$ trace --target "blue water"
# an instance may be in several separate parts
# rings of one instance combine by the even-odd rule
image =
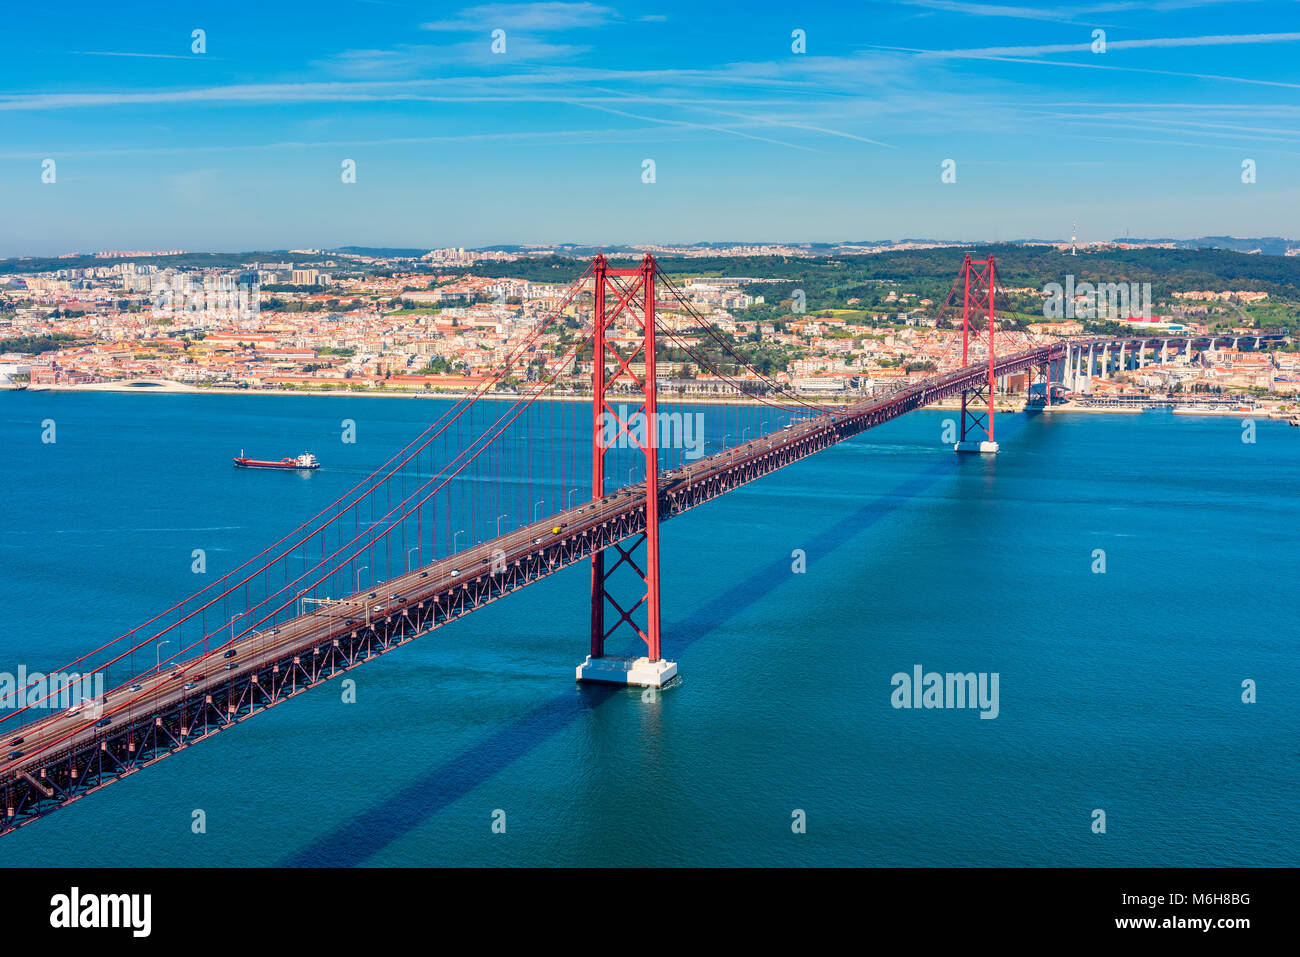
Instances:
[[[639,692],[575,688],[572,669],[586,652],[588,569],[573,568],[353,671],[358,702],[344,705],[334,681],[0,839],[0,865],[361,865],[1296,865],[1300,817],[1294,612],[1300,597],[1295,569],[1300,431],[1261,419],[1255,444],[1244,444],[1239,420],[1157,414],[1003,416],[997,459],[955,456],[939,443],[945,411],[909,415],[665,524],[662,537],[665,652],[682,668],[682,682],[648,701]],[[0,537],[0,670],[53,667],[126,630],[196,588],[191,550],[206,549],[210,575],[220,575],[322,507],[431,420],[429,401],[373,398],[12,393],[0,396],[0,464],[5,500]],[[890,706],[892,674],[924,670],[999,673],[1000,715],[983,721],[975,710],[898,710]],[[234,471],[227,457],[241,447],[287,454],[309,446],[326,464],[310,477]],[[358,443],[338,442],[341,419],[357,420]],[[1241,702],[1242,680],[1258,683],[1258,703]],[[1091,832],[1093,809],[1107,812],[1107,834]],[[57,443],[40,442],[44,419],[56,421]],[[191,833],[193,810],[206,812],[207,834]],[[793,810],[806,812],[807,833],[791,832]],[[807,573],[792,573],[793,550],[805,550]],[[1095,549],[1105,550],[1106,573],[1093,573]],[[495,810],[505,811],[506,833],[491,830]]]

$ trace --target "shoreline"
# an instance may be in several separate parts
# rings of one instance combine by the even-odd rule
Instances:
[[[1140,414],[1148,410],[1142,408],[1106,407],[1094,407],[1070,404],[1055,404],[1049,407],[1043,406],[1041,411],[1053,413],[1059,413],[1066,412],[1086,414]]]
[[[303,390],[270,388],[194,387],[176,383],[141,386],[134,386],[124,383],[94,383],[85,385],[40,385],[23,388],[9,387],[3,390],[13,392],[105,393],[147,395],[209,395],[365,398],[388,398],[420,400],[446,399],[453,401],[474,397],[513,401],[528,396],[521,392],[426,392],[366,389],[362,390]],[[731,397],[661,395],[657,397],[659,404],[741,405],[772,404]],[[576,401],[590,403],[592,396],[588,394],[541,394],[534,397],[537,401]],[[825,402],[813,397],[805,397],[804,401],[810,405],[849,406],[847,402]],[[785,399],[774,403],[796,410],[805,409],[805,405]],[[611,396],[612,400],[636,401],[637,396],[630,394],[626,396]]]
[[[445,399],[453,402],[476,396],[490,400],[512,401],[527,397],[522,393],[489,391],[480,395],[473,392],[426,392],[383,390],[307,390],[272,388],[244,389],[229,387],[196,387],[174,382],[159,382],[147,385],[133,385],[122,382],[95,383],[79,385],[2,386],[0,392],[112,393],[116,394],[278,396],[430,400]],[[1287,420],[1293,413],[1272,409],[1238,410],[1174,408],[1172,414],[1229,417],[1254,416]],[[732,397],[661,395],[657,397],[660,404],[683,405],[774,405]],[[1142,408],[1091,407],[1068,402],[1063,404],[1035,407],[1037,411],[1052,413],[1103,414],[1139,414],[1150,410]],[[776,400],[775,404],[796,411],[807,410],[810,405],[830,409],[849,406],[850,402],[804,397],[806,405],[788,400]],[[537,401],[591,402],[591,394],[542,394],[534,397]],[[960,401],[949,398],[921,407],[933,411],[961,411]],[[1022,399],[1005,403],[999,401],[996,412],[1019,413],[1027,410],[1028,404]],[[623,398],[633,402],[637,396],[629,395]],[[869,398],[858,395],[857,400]]]
[[[145,386],[134,386],[124,383],[112,382],[81,385],[48,385],[28,386],[25,390],[11,388],[6,391],[177,395],[203,395],[394,398],[419,400],[444,399],[454,401],[475,396],[474,392],[424,392],[368,389],[355,391],[345,390],[306,390],[273,388],[243,389],[228,387],[194,387],[174,382]],[[659,404],[705,405],[773,405],[752,399],[739,399],[732,397],[661,395],[656,396]],[[829,408],[848,407],[853,402],[841,401],[827,401],[818,397],[802,397],[806,404],[787,400],[775,400],[776,404],[797,411],[813,406]],[[535,397],[539,401],[574,401],[590,403],[592,396],[588,394],[542,394]],[[944,399],[922,407],[929,410],[960,411],[960,400]],[[478,396],[487,399],[512,401],[524,397],[523,393],[489,391]],[[1006,413],[1022,412],[1027,404],[1022,400],[1010,402],[999,401],[996,411]],[[612,398],[636,401],[635,394]],[[854,396],[855,401],[866,400],[870,396]]]

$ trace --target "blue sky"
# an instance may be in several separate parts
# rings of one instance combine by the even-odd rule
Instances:
[[[427,247],[550,242],[839,241],[917,237],[983,240],[1067,236],[1074,218],[1081,238],[1300,234],[1300,4],[1292,0],[1082,0],[1064,5],[956,0],[837,4],[660,2],[414,3],[397,0],[320,0],[284,3],[22,3],[7,8],[0,102],[0,257],[116,248],[229,250],[366,245]],[[206,31],[206,53],[191,52],[193,30]],[[341,163],[356,162],[356,183],[341,183]],[[41,182],[43,160],[54,159],[56,183]],[[956,162],[956,183],[941,183],[942,163]],[[1245,159],[1256,161],[1256,183],[1241,182]],[[491,51],[493,30],[505,30],[505,53]],[[642,183],[644,159],[654,159],[656,182]],[[806,53],[791,50],[796,28],[806,34]],[[1105,52],[1092,52],[1097,29],[1105,30]]]

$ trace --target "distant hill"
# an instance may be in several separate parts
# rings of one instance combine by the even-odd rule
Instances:
[[[1203,248],[1227,250],[1245,253],[1257,253],[1284,256],[1288,249],[1300,248],[1300,240],[1290,240],[1279,237],[1243,238],[1219,236],[1185,240],[1158,239],[1140,240],[1128,239],[1114,241],[1131,243],[1136,242],[1171,243],[1181,249],[1199,249]]]
[[[1084,249],[1075,257],[1049,246],[1013,243],[948,245],[927,249],[888,249],[883,241],[852,243],[881,251],[856,255],[843,251],[838,244],[810,244],[805,256],[658,256],[661,265],[671,274],[703,276],[761,276],[843,288],[879,280],[921,282],[928,289],[946,292],[966,250],[979,257],[993,251],[998,258],[1001,281],[1007,286],[1038,287],[1072,273],[1079,282],[1152,282],[1157,295],[1165,288],[1259,289],[1294,300],[1300,297],[1300,257],[1283,254],[1300,243],[1280,238],[1207,237],[1190,240],[1126,239],[1129,248]],[[233,269],[250,262],[289,262],[317,266],[346,253],[378,257],[416,257],[427,250],[401,247],[344,246],[324,253],[307,254],[276,250],[107,259],[94,256],[0,259],[0,275],[108,265],[122,261],[191,268]],[[633,252],[632,247],[560,244],[544,247],[533,245],[482,247],[525,253],[546,247],[559,253],[511,262],[480,262],[471,269],[478,275],[518,277],[537,281],[564,282],[578,275],[595,252]],[[703,252],[731,243],[696,243],[690,248]],[[1176,248],[1134,248],[1132,244],[1168,242]]]
[[[112,266],[116,263],[129,262],[154,265],[160,268],[174,267],[220,269],[235,269],[248,262],[278,262],[291,261],[297,264],[320,264],[337,257],[327,254],[312,255],[293,254],[280,250],[224,253],[186,253],[178,255],[104,258],[92,255],[69,257],[38,257],[0,260],[0,275]]]
[[[1254,255],[1210,248],[1174,249],[1136,248],[1087,251],[1073,256],[1051,247],[990,244],[913,250],[895,250],[869,254],[802,257],[656,257],[664,271],[675,276],[744,276],[788,279],[806,290],[810,301],[816,293],[855,295],[877,281],[906,283],[929,297],[945,297],[967,251],[979,259],[993,253],[998,261],[999,281],[1003,286],[1041,288],[1046,282],[1062,282],[1069,273],[1079,282],[1150,282],[1157,297],[1169,289],[1257,289],[1294,301],[1300,298],[1300,256]],[[474,274],[495,277],[511,277],[555,283],[571,281],[587,266],[584,256],[552,256],[509,262],[481,262],[471,267]]]

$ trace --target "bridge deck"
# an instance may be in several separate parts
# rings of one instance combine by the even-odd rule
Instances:
[[[380,586],[330,602],[255,637],[249,637],[105,694],[101,717],[86,711],[51,715],[13,730],[10,748],[24,753],[0,763],[1,833],[21,825],[357,665],[644,530],[644,483],[630,486],[388,580]],[[989,372],[984,361],[884,396],[812,418],[660,475],[660,515],[662,521],[884,422],[981,384]],[[1065,341],[996,359],[996,375],[1011,374],[1065,356]],[[1087,345],[1137,341],[1104,339],[1070,343]]]

